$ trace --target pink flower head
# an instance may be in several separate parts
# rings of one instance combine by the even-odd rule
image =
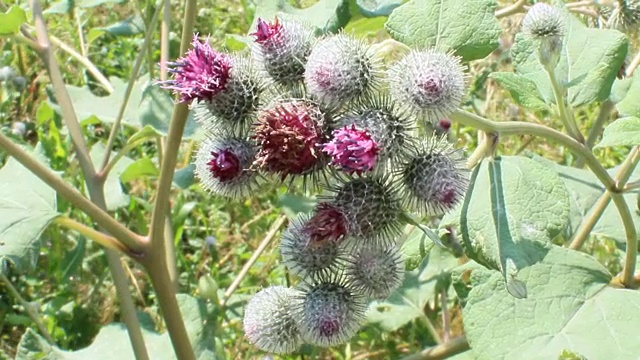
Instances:
[[[342,239],[347,234],[347,221],[343,213],[337,207],[327,203],[320,203],[317,207],[314,215],[308,220],[303,229],[304,232],[308,234],[310,246],[318,245],[324,241],[336,242]]]
[[[303,101],[281,102],[271,109],[264,110],[259,117],[255,127],[255,138],[260,148],[255,162],[268,172],[279,173],[284,178],[288,175],[299,175],[304,174],[313,169],[320,162],[316,153],[316,148],[323,139],[323,135],[320,127],[317,122],[320,115],[318,110],[310,104]]]
[[[350,128],[347,126],[341,129],[334,130],[332,141],[323,145],[322,151],[326,153],[332,157],[332,165],[340,165],[343,171],[360,174],[364,171],[369,171],[374,167],[380,148],[367,131],[358,129],[354,124]]]
[[[224,90],[230,75],[230,71],[232,67],[231,60],[228,55],[215,51],[207,41],[200,43],[195,33],[192,43],[192,48],[182,57],[172,63],[168,63],[170,71],[175,79],[162,82],[160,82],[163,88],[173,90],[175,93],[180,94],[180,102],[190,102],[195,99],[200,100],[210,100],[216,95]]]
[[[277,18],[275,18],[275,22],[271,23],[265,21],[258,17],[257,27],[255,32],[250,34],[251,35],[256,37],[256,43],[262,44],[272,39],[272,38],[280,33],[282,29],[282,25],[279,23]]]
[[[236,155],[229,148],[218,152],[216,151],[211,151],[211,160],[206,164],[209,166],[209,170],[214,178],[216,178],[222,182],[230,181],[236,178],[241,172],[240,161]]]

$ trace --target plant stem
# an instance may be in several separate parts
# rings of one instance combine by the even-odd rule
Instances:
[[[640,64],[640,52],[639,50],[629,65],[626,69],[625,74],[627,77],[631,77],[635,71],[636,69]]]
[[[104,171],[108,164],[114,143],[120,128],[121,123],[133,89],[133,87],[136,82],[141,66],[146,54],[146,50],[149,46],[153,34],[153,30],[157,24],[160,12],[163,7],[157,7],[152,19],[151,24],[147,29],[144,40],[142,44],[132,70],[128,84],[117,115],[110,132],[105,149],[105,153],[100,166],[98,169],[100,169],[99,173],[106,179],[109,171]]]
[[[611,194],[609,191],[605,191],[600,197],[591,209],[587,218],[583,220],[574,234],[569,247],[576,250],[581,248],[597,223],[611,200]],[[624,188],[626,183],[640,160],[640,149],[637,145],[631,151],[621,166],[614,179],[617,189],[620,190]]]
[[[513,4],[505,7],[496,11],[495,14],[496,18],[500,19],[501,18],[509,16],[523,11],[524,9],[524,5],[528,4],[528,0],[518,0]]]
[[[470,155],[467,160],[466,166],[469,170],[473,168],[484,158],[491,156],[495,150],[498,142],[498,138],[497,134],[493,133],[485,133],[481,131],[477,134],[480,137],[479,144],[471,155]]]
[[[173,346],[174,351],[178,360],[195,360],[196,358],[177,302],[175,290],[173,284],[169,281],[169,275],[165,257],[158,257],[145,263],[145,267],[147,270],[151,279],[165,323],[167,329]]]
[[[54,345],[55,343],[51,335],[42,321],[36,311],[31,304],[24,299],[13,285],[9,279],[0,271],[0,282],[4,283],[8,289],[10,293],[21,305],[24,309],[27,314],[32,320],[36,325],[41,334],[49,344]]]
[[[155,203],[152,211],[149,235],[150,242],[149,255],[141,261],[148,272],[154,287],[156,294],[174,350],[178,360],[195,360],[195,354],[191,345],[181,313],[176,298],[176,290],[171,280],[167,265],[165,241],[173,241],[173,239],[165,239],[164,230],[166,217],[170,210],[169,200],[171,192],[171,185],[177,161],[177,157],[189,110],[187,103],[179,103],[175,105],[169,127],[167,138],[167,143],[162,159]],[[192,39],[196,12],[197,0],[186,0],[181,41],[181,53],[185,53]]]
[[[435,326],[431,320],[424,312],[420,318],[426,327],[433,340],[438,344],[444,343],[438,332]]]
[[[617,208],[620,216],[622,220],[626,236],[626,247],[625,260],[622,275],[621,283],[627,288],[633,289],[635,285],[634,282],[634,275],[636,264],[638,248],[638,240],[634,222],[627,204],[622,195],[618,193],[611,194],[613,201]]]
[[[73,230],[94,241],[107,248],[119,251],[126,254],[128,250],[123,244],[113,237],[89,227],[70,218],[65,216],[60,216],[53,221],[55,224],[68,229]]]
[[[0,131],[0,148],[4,149],[12,156],[30,171],[52,188],[61,196],[82,211],[91,217],[96,223],[102,227],[128,248],[131,255],[136,256],[142,254],[146,248],[146,242],[143,238],[129,230],[117,221],[91,201],[86,198],[79,192],[68,184],[59,176],[37,160],[22,148],[14,143]]]
[[[585,145],[590,149],[592,149],[600,134],[605,123],[610,117],[611,113],[615,106],[613,102],[609,100],[604,100],[600,105],[598,115],[589,132]]]
[[[168,71],[167,64],[169,60],[169,42],[171,14],[171,4],[170,0],[164,0],[163,3],[164,10],[163,13],[163,18],[161,24],[160,49],[160,79],[163,81],[167,80],[168,75]]]
[[[276,233],[286,220],[286,216],[280,216],[272,225],[265,237],[254,251],[251,257],[243,267],[231,284],[226,290],[220,302],[220,306],[223,307],[238,287],[241,282],[248,273],[250,269],[262,254],[275,236]]]
[[[62,112],[64,121],[73,142],[76,155],[83,173],[91,200],[102,211],[98,213],[118,223],[105,212],[106,204],[104,193],[104,179],[98,177],[89,155],[87,146],[82,130],[60,72],[59,67],[53,54],[48,36],[43,14],[38,0],[31,1],[38,43],[41,47],[39,54],[46,66],[57,100]],[[131,295],[129,291],[129,284],[120,260],[120,255],[112,249],[105,249],[109,266],[119,299],[122,319],[125,324],[136,360],[149,360],[148,354]],[[121,242],[125,242],[125,238],[120,238]],[[120,230],[121,226],[118,222],[119,227],[115,230]],[[129,236],[128,231],[124,234]]]
[[[70,96],[66,90],[64,82],[50,44],[44,19],[40,5],[38,0],[32,0],[31,4],[33,12],[35,27],[39,48],[38,53],[44,63],[50,78],[51,82],[57,102],[61,108],[62,116],[65,120],[68,131],[70,136],[81,168],[86,177],[91,178],[95,176],[95,172],[84,137],[82,130],[75,114]]]
[[[584,158],[587,165],[602,183],[608,191],[614,192],[618,191],[615,182],[595,157],[592,152],[583,145],[571,137],[558,131],[542,125],[531,123],[515,121],[511,122],[497,122],[486,119],[478,115],[461,110],[457,110],[450,117],[452,120],[464,125],[473,127],[486,132],[494,132],[503,135],[509,135],[513,134],[522,135],[524,134],[538,136],[550,140],[555,141],[567,147],[576,154]]]
[[[576,124],[572,112],[567,108],[565,100],[566,90],[562,85],[558,83],[554,68],[550,66],[543,66],[548,75],[554,94],[560,117],[568,133],[581,144],[585,141]]]
[[[81,54],[76,51],[56,37],[50,36],[49,38],[52,43],[68,54],[72,57],[87,69],[95,78],[102,87],[109,93],[113,93],[114,89],[110,82],[90,60]]]
[[[465,336],[459,336],[439,345],[425,349],[420,352],[403,358],[402,360],[428,360],[445,359],[454,355],[461,353],[470,349],[469,344]]]

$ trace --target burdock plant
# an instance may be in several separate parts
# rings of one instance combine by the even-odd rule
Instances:
[[[232,53],[212,47],[220,39],[193,36],[197,2],[186,0],[179,58],[167,63],[169,52],[177,50],[167,30],[154,37],[161,6],[145,9],[146,40],[131,42],[139,53],[119,110],[108,108],[123,94],[94,63],[96,41],[88,41],[79,52],[47,34],[47,21],[38,0],[29,3],[34,20],[31,24],[22,6],[0,6],[0,36],[8,37],[0,59],[13,67],[0,69],[0,112],[17,125],[37,119],[37,135],[19,144],[7,137],[9,126],[0,131],[3,167],[0,174],[0,280],[13,307],[22,307],[35,325],[12,327],[25,333],[13,355],[52,358],[64,352],[56,344],[67,332],[48,310],[39,315],[11,283],[22,278],[9,272],[33,269],[39,252],[52,257],[68,244],[48,244],[59,239],[90,239],[104,247],[121,308],[116,312],[125,325],[133,347],[113,346],[113,352],[96,351],[127,335],[112,325],[83,353],[95,353],[97,359],[120,356],[143,360],[169,357],[162,343],[170,339],[178,360],[253,356],[231,352],[251,346],[268,353],[289,354],[308,344],[325,347],[346,344],[365,323],[369,300],[373,314],[394,314],[415,305],[396,319],[408,323],[395,334],[410,334],[400,347],[387,337],[383,357],[393,357],[425,342],[431,347],[409,358],[447,357],[468,350],[463,356],[482,359],[546,358],[626,359],[640,353],[640,346],[632,331],[640,321],[637,266],[638,245],[636,207],[640,151],[637,70],[640,54],[630,58],[623,81],[615,80],[631,47],[628,36],[613,28],[637,27],[637,1],[515,2],[497,10],[495,1],[450,1],[425,7],[424,1],[408,0],[390,12],[384,27],[392,37],[373,45],[349,33],[371,23],[367,18],[340,32],[347,12],[325,0],[308,9],[292,9],[285,1],[258,2],[250,52]],[[208,219],[185,216],[191,205],[171,209],[172,204],[195,204],[202,210],[219,203],[173,187],[189,176],[190,168],[210,195],[231,198],[251,216],[259,184],[270,183],[296,195],[308,178],[314,178],[314,187],[303,187],[304,195],[318,195],[310,214],[299,214],[282,233],[280,268],[250,284],[245,279],[286,220],[281,216],[232,281],[214,282],[211,276],[235,271],[236,260],[200,261],[201,266],[177,269],[204,252],[191,250],[202,239],[210,253],[230,250],[223,237],[216,243],[209,232],[229,233],[235,229],[207,229]],[[143,299],[163,317],[167,336],[142,331],[123,263],[147,275],[152,287],[140,287]],[[467,263],[460,267],[426,247],[418,236],[405,237],[405,224],[415,227],[435,243],[463,244]],[[127,98],[138,90],[140,64],[161,53],[162,67],[146,69],[163,90],[148,87],[137,105]],[[595,231],[594,248],[601,249],[601,238],[613,239],[621,250],[607,254],[608,268],[580,249]],[[495,18],[513,17],[523,25],[508,53],[486,58],[500,45],[512,44]],[[483,116],[501,112],[507,92],[520,107],[517,118],[494,122]],[[474,145],[469,126],[484,132],[465,164],[455,136]],[[87,76],[61,73],[56,50],[84,68]],[[232,332],[243,296],[251,292],[242,317],[245,344]],[[203,130],[180,147],[191,110]],[[613,152],[593,148],[616,147],[615,155],[627,158],[612,171],[598,160]],[[62,80],[89,81],[91,96],[80,96]],[[421,265],[403,282],[403,256],[419,259]],[[264,16],[276,7],[292,14],[312,14],[308,25],[290,15]],[[571,14],[601,19],[599,29],[589,28]],[[204,275],[196,297],[188,281],[192,272]],[[525,147],[499,143],[511,134],[525,138]],[[130,191],[122,209],[114,209],[113,194],[123,197],[122,189]],[[349,357],[376,331],[345,347]],[[153,157],[132,161],[117,175],[122,159],[142,154]],[[549,140],[526,156],[517,155],[527,146],[540,145],[533,137]],[[418,317],[429,335],[411,336]],[[75,263],[86,249],[79,240],[71,255]],[[195,163],[174,176],[175,169],[193,155]],[[110,135],[90,131],[97,118]],[[464,326],[452,326],[451,314],[462,315]],[[40,56],[47,74],[28,61]],[[39,153],[55,157],[52,171]],[[503,86],[506,92],[484,90],[486,84]],[[254,248],[250,240],[228,254]],[[165,109],[171,91],[175,99],[173,111]],[[52,105],[34,103],[44,98],[46,88]],[[126,138],[140,122],[149,126]],[[506,65],[515,71],[487,74]],[[562,165],[540,158],[551,153]],[[459,108],[488,109],[480,115]],[[437,311],[443,327],[431,323]],[[557,129],[556,119],[562,120],[566,134]],[[613,3],[613,13],[597,12]],[[467,73],[483,74],[468,83]],[[274,262],[263,262],[266,275]],[[38,139],[42,144],[33,151],[28,150]],[[90,122],[77,116],[91,113]],[[42,239],[48,251],[38,251]],[[159,51],[149,45],[164,44]]]

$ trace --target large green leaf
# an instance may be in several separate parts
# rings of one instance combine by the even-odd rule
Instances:
[[[171,97],[170,92],[157,86],[147,86],[143,93],[141,102],[139,104],[139,111],[140,123],[143,127],[150,126],[160,135],[166,136],[168,134],[169,124],[172,116],[174,104],[173,98]],[[191,138],[196,134],[198,127],[191,111],[187,119],[184,130],[183,138]]]
[[[6,259],[12,262],[19,271],[27,271],[35,267],[40,247],[40,235],[50,222],[58,215],[56,205],[56,195],[55,191],[15,160],[12,157],[0,171],[0,259]],[[47,163],[39,147],[34,155],[41,163]]]
[[[130,200],[128,195],[124,191],[120,179],[120,177],[123,173],[134,161],[127,157],[121,157],[113,167],[107,176],[107,177],[104,187],[104,193],[106,202],[107,210],[112,211],[128,205]],[[105,154],[105,146],[101,143],[96,143],[92,148],[90,152],[90,156],[95,167],[101,166],[103,158]],[[111,160],[117,154],[113,151],[111,154]]]
[[[118,78],[111,78],[110,81],[114,87],[114,91],[111,95],[100,97],[95,95],[86,87],[78,87],[67,85],[66,87],[72,101],[76,115],[81,122],[85,123],[97,121],[108,123],[113,123],[117,117],[125,92],[128,83]],[[148,77],[145,76],[139,79],[135,84],[126,109],[123,119],[124,124],[138,128],[141,127],[138,114],[138,108],[142,98],[142,93],[148,82]],[[59,108],[54,99],[50,97],[50,103],[55,110],[59,112]]]
[[[392,38],[412,47],[425,48],[435,48],[447,52],[452,50],[466,61],[483,58],[498,47],[501,28],[494,14],[497,3],[493,0],[412,0],[397,8],[392,12],[386,24],[387,29]]]
[[[640,145],[640,118],[634,117],[629,117],[625,118],[619,119],[608,125],[604,130],[602,140],[595,147],[623,146],[629,146]]]
[[[350,17],[348,1],[344,0],[321,0],[309,7],[304,9],[299,9],[294,7],[286,0],[257,0],[256,5],[255,16],[251,28],[254,29],[258,18],[271,21],[279,14],[286,14],[301,18],[308,24],[317,28],[324,32],[335,32],[347,24]]]
[[[24,334],[18,346],[16,360],[88,360],[135,359],[129,340],[125,326],[120,323],[113,323],[102,328],[92,344],[88,347],[77,351],[66,351],[50,345],[45,340],[30,329]],[[202,301],[184,294],[179,294],[177,298],[187,332],[197,358],[202,360],[209,359],[214,360],[220,358],[216,355],[214,334],[215,328],[214,314],[212,308]],[[176,359],[168,333],[160,334],[143,324],[143,336],[151,359],[163,360]]]
[[[515,296],[521,297],[525,296],[523,285],[513,281],[519,271],[541,260],[545,256],[551,241],[565,228],[569,215],[569,196],[563,183],[554,171],[535,161],[524,157],[506,157],[486,159],[474,170],[468,192],[462,209],[461,220],[461,230],[467,255],[488,268],[500,271]]]
[[[0,36],[12,35],[18,33],[21,25],[23,25],[27,20],[25,11],[18,6],[13,5],[4,13],[0,13]]]
[[[562,9],[563,15],[567,24],[567,35],[564,42],[559,62],[555,70],[556,75],[561,83],[568,87],[568,99],[571,105],[575,107],[607,99],[611,91],[612,85],[627,53],[628,41],[624,34],[615,30],[587,28],[582,22]],[[555,102],[552,87],[547,74],[539,62],[536,49],[537,47],[534,41],[520,33],[518,33],[511,51],[516,73],[525,77],[534,82],[547,103]]]
[[[640,99],[640,71],[635,71],[632,78],[628,79],[624,79],[619,81],[621,83],[619,87],[626,88],[624,95],[612,100],[618,100],[616,107],[621,114],[631,116],[640,117],[640,101],[637,100]]]
[[[436,246],[431,251],[416,270],[406,272],[403,284],[384,301],[374,301],[370,306],[368,313],[369,322],[378,325],[386,331],[393,331],[418,317],[424,316],[424,306],[435,299],[437,283],[448,280],[451,269],[458,265],[458,260],[448,251]]]
[[[584,221],[589,215],[591,209],[597,200],[605,191],[604,187],[591,171],[552,164],[548,166],[555,168],[570,194],[571,201],[570,220],[566,233],[567,238],[574,233],[582,221]],[[592,230],[591,235],[602,236],[615,240],[620,248],[625,248],[626,238],[624,227],[614,203],[610,203],[604,211],[601,217]],[[640,224],[640,215],[638,211],[634,211],[637,202],[638,190],[626,192],[623,197],[631,209],[631,214],[635,224]],[[636,168],[631,178],[637,178],[640,174],[640,168]],[[617,173],[618,167],[607,170],[613,176]]]
[[[593,258],[585,254],[554,246],[540,262],[522,270],[518,276],[528,283],[528,299],[515,299],[507,293],[501,275],[495,273],[477,277],[471,276],[472,288],[463,311],[464,329],[476,359],[556,359],[565,349],[590,359],[636,359],[640,351],[640,344],[634,336],[628,336],[635,332],[640,321],[640,292],[606,287],[611,278],[607,270]]]
[[[174,101],[168,90],[161,89],[150,81],[147,74],[136,81],[122,120],[123,124],[140,129],[148,125],[161,135],[166,135],[173,110]],[[110,79],[115,91],[107,96],[96,96],[89,89],[72,86],[66,86],[74,106],[74,109],[79,120],[84,124],[95,122],[113,123],[117,117],[127,86],[126,82],[117,78]],[[185,128],[183,138],[190,138],[196,135],[198,128],[192,115],[190,112]],[[54,109],[59,110],[54,98],[50,98],[50,103]]]
[[[527,108],[535,110],[548,110],[549,108],[543,99],[534,82],[524,76],[510,72],[496,72],[489,75],[497,82],[510,93],[515,102]]]

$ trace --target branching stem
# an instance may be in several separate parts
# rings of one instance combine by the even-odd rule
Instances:
[[[463,336],[459,336],[441,344],[425,349],[418,353],[402,358],[402,360],[429,360],[444,359],[463,352],[470,349],[467,339]]]
[[[558,82],[554,67],[548,66],[544,66],[546,72],[551,83],[559,115],[567,131],[570,135],[580,143],[584,143],[585,141],[575,121],[573,114],[570,109],[567,108],[566,101],[566,89]]]
[[[524,7],[528,2],[528,0],[519,0],[515,2],[515,3],[498,10],[495,13],[496,18],[500,19],[517,13],[522,12],[524,11]]]
[[[54,221],[55,224],[70,230],[75,231],[107,248],[119,251],[119,252],[126,253],[130,250],[115,238],[85,225],[65,216],[59,216]]]

